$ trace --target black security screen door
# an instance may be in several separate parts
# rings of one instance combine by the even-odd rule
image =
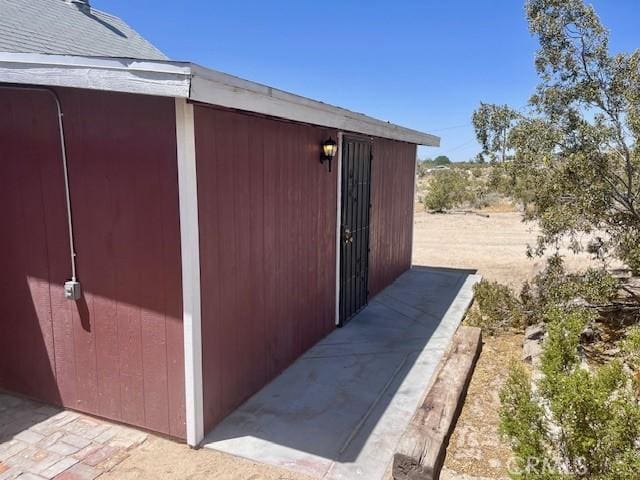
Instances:
[[[369,140],[345,137],[343,143],[341,182],[341,237],[340,260],[340,325],[343,325],[367,303],[368,299],[369,230],[370,210],[370,184],[372,152]]]

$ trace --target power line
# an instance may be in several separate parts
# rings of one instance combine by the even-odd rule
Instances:
[[[462,124],[443,128],[437,129],[429,129],[430,132],[440,132],[445,131],[462,128],[472,126],[472,124],[470,123],[465,123],[467,124]]]
[[[467,146],[476,141],[475,137],[471,139],[446,151],[448,153],[454,152],[462,148]]]

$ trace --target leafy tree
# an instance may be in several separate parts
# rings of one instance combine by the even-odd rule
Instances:
[[[541,82],[530,99],[527,115],[521,114],[502,106],[481,105],[474,115],[474,124],[479,139],[487,153],[497,158],[510,159],[508,167],[513,177],[522,179],[529,188],[535,208],[529,210],[529,218],[539,221],[541,233],[535,253],[539,254],[562,238],[569,236],[576,251],[582,248],[578,241],[579,234],[605,231],[605,238],[601,244],[602,251],[612,253],[627,263],[635,273],[640,273],[640,140],[640,49],[628,54],[609,54],[608,34],[593,9],[581,0],[527,0],[526,9],[530,30],[539,38],[540,48],[534,60]]]
[[[479,109],[475,111],[472,117],[472,121],[476,134],[477,138],[483,149],[477,158],[484,162],[484,157],[488,156],[490,160],[494,162],[497,160],[504,162],[507,158],[507,154],[511,147],[509,139],[509,133],[514,123],[518,118],[518,114],[506,105],[494,105],[481,103]]]
[[[468,199],[468,193],[469,181],[464,173],[454,170],[444,170],[436,173],[430,182],[424,200],[425,207],[436,212],[443,212],[460,205]]]
[[[451,164],[451,163],[450,159],[446,156],[445,155],[441,155],[436,157],[433,161],[433,165],[438,166],[447,165]]]

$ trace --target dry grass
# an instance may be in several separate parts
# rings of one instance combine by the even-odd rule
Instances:
[[[500,439],[498,432],[499,419],[498,415],[499,399],[499,391],[506,380],[509,365],[521,360],[522,342],[522,334],[506,334],[501,336],[485,338],[483,349],[472,378],[462,412],[450,441],[444,466],[454,473],[495,479],[506,477],[508,465],[511,455],[510,447]]]

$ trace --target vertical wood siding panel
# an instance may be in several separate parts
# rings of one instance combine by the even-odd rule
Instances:
[[[59,147],[59,139],[50,144],[36,137],[44,131],[57,135],[55,119],[57,114],[52,99],[45,92],[36,94],[40,96],[37,104],[22,107],[21,111],[26,114],[30,111],[40,117],[40,125],[35,125],[27,132],[30,137],[28,143],[32,148],[38,145],[43,149],[41,158],[45,171],[41,183],[44,192],[45,218],[47,232],[46,241],[48,253],[50,302],[52,315],[52,330],[54,339],[55,373],[59,399],[52,402],[70,406],[75,402],[77,390],[75,376],[64,373],[71,371],[75,368],[74,360],[75,356],[72,329],[74,304],[64,299],[62,280],[70,277],[71,273],[69,258],[69,245],[67,233],[67,219],[65,206],[64,179]],[[19,104],[24,97],[22,94],[13,97]],[[45,105],[49,105],[47,109],[41,110]],[[40,398],[53,401],[45,396]]]
[[[299,228],[290,229],[293,241],[292,250],[290,257],[291,269],[294,273],[293,278],[294,307],[291,311],[290,321],[295,325],[296,348],[292,353],[292,357],[288,360],[291,362],[303,353],[304,338],[308,325],[309,318],[305,318],[307,312],[303,308],[303,304],[306,299],[304,271],[306,258],[304,256],[304,243],[308,234],[305,220],[307,213],[302,211],[306,201],[302,196],[306,194],[305,187],[304,158],[301,153],[301,147],[304,141],[303,127],[295,125],[293,135],[297,141],[291,141],[292,137],[287,139],[290,149],[291,173],[290,188],[292,192],[292,202],[289,206],[291,217],[289,225],[298,224]],[[302,318],[306,319],[300,322]]]
[[[201,260],[203,299],[202,305],[205,409],[205,425],[208,429],[290,364],[299,354],[332,330],[334,321],[335,247],[335,170],[330,174],[319,162],[320,144],[330,134],[325,130],[210,108],[196,107],[196,143],[200,215],[217,216],[221,219],[218,229],[201,217]],[[219,278],[221,295],[204,294],[215,283],[214,277]],[[218,245],[219,265],[209,259],[214,244]],[[216,386],[216,376],[207,371],[221,372],[221,387]],[[217,132],[212,139],[204,138],[208,130]],[[209,165],[213,163],[218,167],[214,175]]]
[[[248,303],[250,307],[249,316],[255,324],[255,330],[251,332],[253,352],[251,358],[252,367],[255,371],[249,389],[255,391],[265,384],[268,378],[266,365],[267,347],[265,340],[267,329],[267,320],[264,315],[265,309],[265,281],[264,253],[265,237],[264,212],[265,208],[264,195],[264,124],[256,119],[251,117],[249,125],[248,153],[249,151],[248,166],[250,174],[249,194],[250,226],[249,240],[250,244],[249,269],[249,294],[252,301]]]
[[[270,140],[273,145],[273,152],[275,156],[272,161],[276,170],[276,188],[274,201],[276,250],[274,254],[276,283],[275,306],[275,321],[274,342],[275,348],[273,353],[275,368],[275,372],[279,372],[286,363],[287,350],[291,348],[292,341],[290,329],[285,327],[288,323],[287,312],[286,296],[291,294],[290,289],[286,257],[280,253],[286,239],[288,219],[287,214],[287,185],[288,181],[287,177],[288,167],[286,147],[283,143],[283,131],[287,125],[277,122],[272,124],[273,130],[273,136]]]
[[[139,151],[136,156],[139,160],[140,164],[136,178],[137,216],[137,243],[140,269],[156,281],[151,283],[141,278],[140,301],[142,305],[140,322],[144,403],[144,424],[157,431],[169,432],[169,406],[167,401],[160,402],[156,399],[168,399],[166,317],[163,309],[159,311],[145,306],[150,305],[164,307],[164,299],[166,278],[164,274],[165,268],[163,262],[163,241],[148,242],[148,237],[163,239],[163,220],[167,214],[158,198],[159,193],[163,191],[161,181],[162,175],[168,175],[171,170],[155,168],[157,159],[163,157],[156,144],[145,147],[147,151]],[[171,131],[168,127],[163,134],[170,137]],[[172,114],[174,109],[166,108],[166,115]]]
[[[221,318],[220,302],[221,272],[220,243],[224,235],[207,236],[205,232],[221,232],[223,227],[219,212],[215,206],[217,202],[216,193],[218,189],[219,176],[218,159],[216,153],[216,137],[221,134],[216,128],[215,122],[212,116],[202,115],[202,109],[194,109],[196,142],[201,145],[211,154],[206,162],[202,162],[197,164],[198,180],[199,214],[200,234],[201,284],[207,287],[202,289],[202,298],[203,308],[210,302],[216,310],[210,314],[215,318]],[[222,406],[219,393],[222,389],[222,376],[221,363],[223,344],[213,322],[202,322],[202,338],[209,338],[212,343],[212,348],[203,350],[203,380],[204,396],[213,398],[217,401],[208,402],[204,406],[204,424],[216,421],[221,417]],[[214,194],[204,195],[204,192],[210,192],[202,178],[212,183]],[[202,238],[209,238],[205,243]]]
[[[163,280],[164,290],[160,310],[164,314],[166,338],[166,368],[168,400],[169,429],[166,433],[171,436],[179,438],[186,438],[186,425],[183,328],[182,281],[179,219],[178,168],[177,162],[169,154],[163,161],[163,173],[159,175],[160,198],[157,199],[163,211],[161,231],[162,247],[162,258],[161,263],[164,269]],[[176,153],[175,122],[175,105],[172,101],[171,107],[167,107],[173,120],[167,124],[166,143],[165,147]]]
[[[254,360],[256,349],[254,344],[255,336],[258,332],[259,320],[251,317],[252,303],[256,302],[251,289],[251,237],[251,229],[252,211],[255,206],[251,205],[251,176],[249,144],[249,134],[254,132],[250,128],[249,122],[250,118],[245,116],[237,116],[233,124],[232,146],[235,154],[232,160],[234,165],[234,193],[235,197],[234,224],[236,242],[234,252],[237,264],[237,269],[234,276],[235,284],[234,293],[236,297],[236,309],[233,315],[237,320],[235,359],[238,358],[236,376],[236,395],[242,396],[246,391],[250,391],[258,365]]]
[[[296,136],[296,125],[285,125],[280,132],[280,141],[284,148],[283,157],[285,159],[283,188],[286,194],[281,210],[283,218],[281,245],[288,245],[288,254],[284,255],[284,263],[283,274],[286,287],[285,295],[282,300],[284,311],[283,319],[285,323],[280,327],[289,332],[290,344],[285,344],[283,361],[286,366],[291,363],[299,350],[299,326],[296,320],[296,313],[298,306],[299,297],[297,289],[298,283],[296,276],[299,259],[297,255],[298,243],[297,234],[299,228],[293,228],[294,222],[299,226],[295,212],[295,194],[300,185],[293,183],[298,180],[294,172],[296,158],[294,148],[294,144],[289,136]]]
[[[306,276],[311,279],[310,287],[310,297],[313,304],[320,304],[324,288],[323,281],[324,274],[318,253],[319,248],[314,247],[320,244],[320,220],[324,218],[321,214],[314,217],[308,216],[308,227],[309,237],[305,244],[307,247],[307,254],[308,262]],[[321,308],[309,311],[311,328],[310,329],[311,334],[307,341],[305,350],[309,348],[313,345],[312,338],[318,338],[322,335],[323,329],[321,324],[325,311]],[[310,198],[321,198],[319,189],[320,183],[318,176],[314,175],[306,175],[308,182],[307,190]],[[305,154],[310,157],[313,157],[315,138],[312,131],[307,131],[305,142]],[[326,256],[321,261],[326,261]]]
[[[53,101],[45,93],[30,93],[18,97],[5,90],[0,95],[0,104],[3,114],[0,118],[0,144],[2,148],[3,172],[0,182],[0,199],[6,224],[10,226],[0,239],[3,273],[0,282],[0,387],[16,390],[24,394],[59,403],[59,393],[55,380],[55,359],[53,339],[52,310],[49,285],[51,270],[48,260],[47,239],[58,237],[62,232],[49,222],[59,213],[46,203],[56,196],[48,187],[49,178],[61,178],[61,168],[51,168],[49,150],[58,146],[56,125],[46,121],[56,117]]]
[[[221,338],[220,350],[222,359],[235,359],[236,352],[237,334],[235,314],[235,284],[237,280],[234,251],[230,247],[236,244],[234,227],[235,217],[235,204],[233,191],[234,179],[234,155],[227,142],[232,133],[232,127],[226,122],[221,122],[216,116],[214,126],[217,132],[215,148],[217,152],[218,166],[217,198],[212,207],[218,210],[221,219],[218,231],[204,230],[200,231],[201,243],[208,243],[211,235],[219,235],[220,254],[220,269],[218,273],[220,277],[220,316],[214,320],[215,335]],[[221,388],[219,392],[221,404],[221,415],[227,414],[234,405],[231,399],[235,398],[237,390],[235,386],[237,373],[237,365],[227,365],[226,363],[220,366],[222,374]],[[211,319],[210,301],[203,298],[202,313],[203,324]],[[200,145],[196,142],[196,165],[206,160],[200,152]],[[207,179],[199,177],[199,181],[203,188],[203,195],[208,193]],[[207,349],[209,338],[203,338],[203,351]],[[203,292],[209,287],[205,284],[201,284]]]
[[[169,362],[182,365],[182,335],[174,325],[171,349],[167,344],[167,322],[181,325],[181,308],[177,203],[177,177],[175,161],[175,129],[173,103],[165,99],[85,92],[81,95],[67,95],[64,91],[63,102],[67,111],[67,127],[71,141],[69,145],[74,205],[91,196],[93,189],[107,178],[103,196],[113,199],[110,203],[86,204],[76,209],[79,268],[98,252],[109,252],[88,270],[88,278],[80,277],[85,288],[91,324],[102,325],[101,348],[95,353],[101,366],[97,376],[100,395],[107,405],[117,390],[113,389],[113,370],[117,371],[121,402],[119,419],[165,433],[172,434],[169,417],[183,418],[184,401],[174,402],[177,411],[169,412]],[[184,395],[183,371],[173,368],[172,386],[180,392],[171,391],[172,398]],[[112,303],[99,301],[103,290],[117,302],[114,315]],[[118,363],[110,363],[111,373],[104,364],[112,361],[114,343],[118,346]],[[113,416],[103,403],[95,412],[100,415]],[[86,109],[91,112],[92,122],[86,122]],[[167,235],[173,240],[168,250],[165,243]],[[169,349],[181,358],[168,358]],[[166,311],[167,304],[174,305],[171,314]],[[170,189],[163,187],[163,178],[171,185]],[[80,159],[92,159],[79,166]],[[165,200],[173,206],[165,210]],[[108,284],[110,279],[116,285],[112,289]],[[167,302],[165,291],[173,298]],[[179,432],[183,429],[178,425],[173,432]],[[166,251],[173,252],[168,259]]]
[[[36,378],[50,389],[52,380],[56,392],[30,391],[7,384],[0,373],[0,386],[55,403],[184,438],[184,379],[182,341],[182,309],[174,102],[169,99],[65,89],[59,90],[64,110],[79,278],[83,288],[83,298],[75,303],[63,299],[62,283],[70,277],[63,180],[54,101],[45,93],[0,92],[1,103],[11,99],[20,118],[9,121],[14,131],[1,124],[0,132],[12,133],[15,143],[2,142],[3,148],[12,150],[5,160],[11,183],[30,193],[28,206],[38,199],[45,204],[43,220],[38,221],[35,211],[29,218],[30,229],[44,224],[46,231],[38,235],[18,227],[2,237],[14,247],[8,250],[18,260],[13,285],[21,276],[38,288],[38,295],[22,295],[15,333],[0,338],[27,338],[30,347],[6,355],[7,349],[0,348],[0,364],[29,365],[35,369],[31,376],[22,371],[21,378]],[[47,342],[51,331],[55,342],[55,373],[36,362],[39,342]],[[32,150],[37,149],[43,175],[18,176],[19,165],[31,165]],[[48,329],[28,330],[33,313],[51,311]],[[48,259],[34,256],[30,242],[37,238],[44,246]],[[14,303],[3,296],[0,300],[1,328],[8,326],[3,313]],[[50,294],[41,295],[45,283]],[[42,189],[39,197],[32,188]],[[21,357],[28,351],[28,361]]]
[[[276,125],[273,121],[262,124],[263,134],[263,160],[264,190],[263,195],[264,217],[264,235],[263,282],[265,307],[264,311],[265,323],[265,379],[272,378],[278,370],[277,356],[278,350],[279,321],[277,295],[278,290],[278,261],[279,239],[277,234],[278,230],[277,225],[280,217],[277,207],[278,178],[280,169],[275,142],[272,140],[276,134]]]
[[[307,215],[307,205],[308,198],[314,198],[313,180],[317,177],[309,175],[310,168],[304,168],[307,163],[313,165],[312,153],[315,148],[311,130],[305,129],[301,133],[304,141],[300,146],[300,157],[301,175],[303,179],[303,187],[300,213],[304,220],[304,230],[302,234],[301,244],[304,263],[301,273],[304,287],[301,305],[301,315],[307,314],[309,318],[302,336],[302,352],[306,351],[315,343],[315,339],[319,337],[320,333],[317,329],[317,310],[309,311],[306,307],[307,300],[318,305],[318,291],[317,280],[319,273],[315,264],[316,256],[312,246],[317,244],[317,239],[315,235],[315,218]]]
[[[93,334],[94,348],[93,357],[88,365],[95,366],[95,371],[90,372],[84,383],[95,383],[97,400],[90,405],[80,397],[80,401],[84,401],[85,405],[78,403],[75,408],[89,410],[94,413],[116,418],[120,416],[121,408],[119,389],[117,327],[117,302],[115,272],[110,266],[113,260],[114,246],[106,241],[106,249],[102,255],[95,255],[91,250],[77,251],[83,260],[80,275],[84,287],[86,282],[92,286],[92,291],[85,291],[83,300],[77,303],[78,313],[73,319],[74,332],[72,338],[81,339]],[[85,245],[97,245],[101,240],[109,238],[113,222],[112,209],[115,202],[112,196],[111,185],[114,180],[109,170],[111,166],[104,162],[74,162],[74,178],[82,194],[83,201],[92,206],[92,210],[103,213],[102,222],[93,222],[91,209],[79,209],[73,222],[78,225],[88,222],[93,223],[93,228],[85,232]],[[70,147],[76,156],[89,159],[90,153],[83,142]],[[89,351],[83,353],[78,347],[75,361],[84,366],[80,371],[85,371],[84,364]],[[87,387],[78,378],[79,394]],[[80,126],[81,130],[76,130],[75,136],[85,136],[84,128]],[[73,303],[62,300],[68,304],[75,307]]]
[[[370,294],[374,295],[390,284],[411,265],[411,237],[413,214],[413,186],[416,149],[415,145],[383,139],[375,139],[373,146],[374,158],[372,164],[372,202],[373,206],[371,228],[371,245],[369,279],[370,285]]]

